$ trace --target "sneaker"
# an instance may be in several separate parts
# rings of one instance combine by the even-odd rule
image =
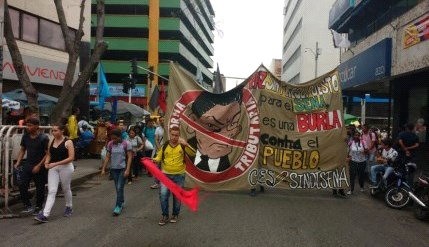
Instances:
[[[46,223],[49,222],[47,217],[43,215],[42,211],[41,213],[39,213],[35,218],[34,216],[34,220],[38,221],[42,223]]]
[[[354,193],[352,191],[348,191],[347,194],[348,195],[352,195]]]
[[[63,217],[64,215],[64,217],[68,217],[72,216],[73,211],[71,207],[66,207],[64,213]]]
[[[37,216],[41,211],[42,213],[42,208],[40,207],[35,207],[35,208],[32,214],[33,216]]]
[[[176,223],[178,219],[178,216],[175,215],[174,214],[170,220],[170,223]]]
[[[26,206],[25,209],[20,212],[22,214],[32,214],[35,210],[36,209],[31,206]]]
[[[153,184],[153,185],[149,187],[152,189],[158,189],[159,187],[159,185],[157,184]]]
[[[118,206],[115,207],[113,212],[114,216],[118,216],[121,212],[122,211],[122,207]]]
[[[360,191],[363,192],[365,191],[364,188],[361,188]]]
[[[132,181],[130,181],[129,180],[128,185],[131,185],[132,183]]]
[[[167,216],[163,216],[161,220],[160,220],[158,224],[161,226],[162,226],[168,223],[169,217]]]

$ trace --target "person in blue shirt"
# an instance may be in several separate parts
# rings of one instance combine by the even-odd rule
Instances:
[[[80,135],[77,143],[78,153],[79,158],[83,155],[85,151],[84,150],[90,145],[91,141],[95,138],[94,134],[90,131],[89,126],[85,125],[83,125],[82,128],[83,132]]]
[[[125,140],[129,138],[127,131],[127,126],[125,124],[124,120],[119,120],[118,125],[118,127],[121,131],[121,137],[124,141]]]

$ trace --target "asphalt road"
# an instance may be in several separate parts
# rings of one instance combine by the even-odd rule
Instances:
[[[30,217],[0,220],[0,246],[187,246],[429,246],[429,223],[416,220],[413,216],[411,208],[396,210],[388,208],[381,199],[372,198],[367,192],[358,192],[347,199],[334,198],[329,191],[297,191],[269,190],[254,197],[250,197],[247,191],[230,193],[219,193],[199,192],[200,203],[198,212],[192,212],[183,205],[178,223],[169,223],[163,227],[158,225],[161,214],[158,191],[149,189],[152,179],[147,177],[126,186],[125,196],[126,207],[121,215],[117,217],[112,216],[115,197],[113,182],[97,176],[74,189],[74,215],[69,218],[62,217],[64,198],[58,197],[55,205],[51,213],[50,222],[45,224],[38,224]],[[22,205],[14,205],[14,210],[19,210]]]

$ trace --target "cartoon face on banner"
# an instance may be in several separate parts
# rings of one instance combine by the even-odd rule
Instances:
[[[187,163],[187,171],[189,175],[202,182],[220,182],[232,179],[241,175],[253,165],[257,157],[258,152],[259,134],[259,113],[257,108],[256,101],[248,89],[239,87],[222,94],[213,94],[207,91],[195,90],[185,92],[175,103],[174,108],[169,121],[169,128],[175,125],[181,127],[186,136],[188,143],[197,150],[196,156],[190,158]]]

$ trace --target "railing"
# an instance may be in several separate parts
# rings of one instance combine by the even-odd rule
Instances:
[[[11,212],[9,208],[9,203],[13,196],[13,188],[15,184],[14,177],[14,161],[17,157],[20,149],[21,148],[20,144],[22,136],[24,133],[25,127],[21,126],[9,125],[0,125],[0,188],[2,191],[1,196],[5,197],[4,198],[4,208],[0,212],[0,218],[7,218],[15,216]],[[49,126],[40,126],[40,131],[48,135],[51,140],[53,138],[51,134],[50,135],[51,127]],[[30,191],[35,188],[30,187]]]

